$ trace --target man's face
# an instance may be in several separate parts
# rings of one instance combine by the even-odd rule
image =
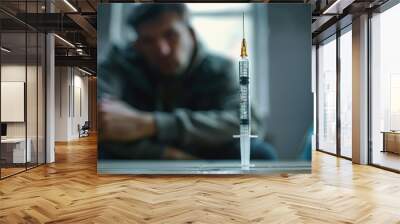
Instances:
[[[134,46],[144,57],[151,67],[156,68],[162,75],[171,75],[178,74],[184,70],[189,65],[194,47],[194,38],[189,28],[175,12],[168,12],[161,15],[153,21],[146,22],[140,25],[137,30],[138,36]]]

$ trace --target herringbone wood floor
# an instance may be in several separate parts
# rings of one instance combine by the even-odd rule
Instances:
[[[309,175],[241,176],[97,176],[96,171],[96,138],[90,137],[80,141],[57,145],[57,163],[40,167],[7,179],[0,181],[0,223],[127,223],[374,223],[400,223],[400,175],[368,166],[351,165],[351,162],[318,152],[314,153],[313,174]]]

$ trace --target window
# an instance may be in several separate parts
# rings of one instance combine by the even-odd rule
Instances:
[[[319,107],[318,112],[318,149],[324,151],[332,153],[336,153],[336,83],[336,36],[333,36],[324,43],[321,44],[318,49],[318,103]]]
[[[191,21],[199,36],[202,43],[206,45],[207,48],[226,57],[236,60],[239,58],[241,42],[236,41],[241,39],[243,35],[243,31],[242,26],[238,26],[238,24],[242,25],[243,11],[245,14],[245,36],[248,42],[253,42],[252,29],[252,25],[253,23],[251,14],[247,12],[251,9],[249,4],[218,4],[214,3],[206,4],[199,4],[193,3],[191,4],[187,4],[189,9],[192,13]],[[253,45],[248,43],[249,52],[253,52]],[[221,35],[221,30],[226,34],[230,35]]]
[[[334,35],[323,41],[319,44],[317,61],[318,65],[318,97],[317,101],[318,107],[318,149],[322,151],[334,154],[338,156],[351,159],[352,155],[352,26],[350,25],[339,31],[340,36]]]
[[[352,158],[352,38],[351,25],[348,30],[343,31],[344,33],[340,37],[340,123],[340,152],[341,156]]]
[[[400,29],[397,22],[400,21],[400,6],[399,4],[381,13],[374,15],[371,20],[372,44],[371,54],[372,62],[371,85],[371,127],[372,153],[371,155],[373,164],[393,169],[400,170],[400,140],[400,107],[400,65],[399,61],[400,43]]]

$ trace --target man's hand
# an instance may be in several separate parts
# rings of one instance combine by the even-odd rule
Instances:
[[[156,130],[155,123],[154,119],[151,113],[147,112],[140,111],[119,100],[113,99],[105,99],[100,102],[100,114],[102,133],[102,138],[106,140],[125,141],[131,141],[144,138],[149,137],[155,134]]]

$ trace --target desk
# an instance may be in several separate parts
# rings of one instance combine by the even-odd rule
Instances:
[[[183,161],[150,161],[137,160],[139,161],[131,160],[98,160],[97,169],[98,174],[260,174],[283,173],[311,173],[311,161],[273,161],[251,160],[251,162],[254,166],[247,170],[240,169],[240,160],[233,160],[207,161],[203,160]]]
[[[383,134],[383,148],[382,152],[390,152],[398,154],[400,154],[400,131],[389,131],[387,132],[382,132]]]
[[[31,148],[32,142],[30,138],[26,138],[28,143],[25,152],[25,138],[7,138],[5,139],[1,139],[1,159],[5,160],[6,163],[21,163],[30,162],[31,160]]]

